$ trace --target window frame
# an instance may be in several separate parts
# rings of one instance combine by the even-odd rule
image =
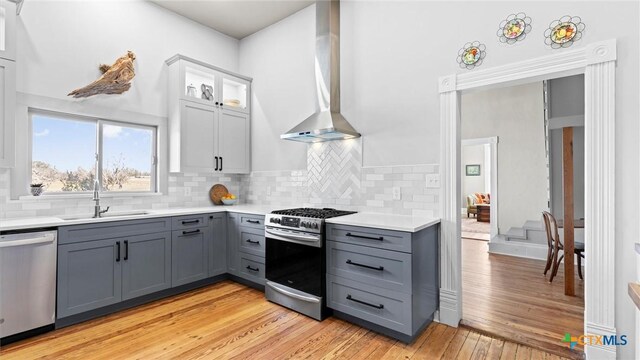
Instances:
[[[151,195],[160,194],[158,183],[159,172],[158,159],[159,148],[158,136],[159,130],[158,125],[140,124],[123,121],[60,112],[33,108],[28,108],[27,116],[29,121],[28,131],[29,141],[28,164],[28,170],[26,175],[27,187],[32,183],[33,165],[33,117],[38,115],[42,116],[46,116],[63,121],[74,121],[94,123],[96,126],[96,147],[94,155],[96,163],[96,178],[101,186],[99,190],[103,195],[114,196],[120,195],[127,196],[138,194]],[[151,130],[152,134],[151,156],[150,163],[151,167],[150,190],[146,191],[121,191],[105,190],[103,184],[102,178],[103,172],[103,155],[104,151],[103,146],[104,141],[103,134],[103,129],[104,125]],[[81,191],[46,191],[46,188],[42,195],[47,196],[63,196],[84,195],[91,194],[93,190]]]

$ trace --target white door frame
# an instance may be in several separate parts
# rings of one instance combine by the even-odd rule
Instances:
[[[466,146],[483,145],[488,144],[490,148],[490,172],[491,170],[490,179],[490,195],[491,199],[490,216],[490,242],[498,235],[498,188],[497,184],[498,174],[498,153],[497,149],[498,141],[498,136],[492,137],[468,139],[461,140],[461,145]]]
[[[460,203],[460,96],[462,91],[528,83],[585,73],[585,244],[586,248],[584,333],[598,335],[615,335],[615,289],[613,280],[615,273],[615,80],[616,39],[590,44],[584,47],[557,51],[550,55],[487,69],[446,76],[439,78],[441,142],[441,257],[440,322],[456,327],[462,318]],[[585,346],[585,354],[592,359],[614,359],[616,355],[616,346],[596,346]]]

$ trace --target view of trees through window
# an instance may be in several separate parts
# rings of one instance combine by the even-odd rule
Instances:
[[[47,192],[92,191],[97,174],[96,167],[101,159],[101,171],[99,179],[103,191],[154,191],[155,177],[153,160],[155,153],[155,128],[120,124],[105,121],[68,118],[36,113],[32,115],[32,170],[31,183],[43,183]]]

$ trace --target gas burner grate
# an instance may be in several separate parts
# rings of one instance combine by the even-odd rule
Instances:
[[[355,213],[354,211],[348,211],[338,210],[330,208],[296,208],[292,209],[288,209],[272,211],[271,213],[274,214],[289,216],[307,217],[310,218],[325,219],[340,216],[347,215]]]

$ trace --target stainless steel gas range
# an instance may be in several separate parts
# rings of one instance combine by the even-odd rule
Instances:
[[[326,288],[325,219],[355,213],[348,211],[344,211],[333,209],[297,208],[274,211],[267,215],[265,221],[266,253],[266,284],[265,291],[267,299],[318,320],[322,320],[327,316],[326,299]]]

